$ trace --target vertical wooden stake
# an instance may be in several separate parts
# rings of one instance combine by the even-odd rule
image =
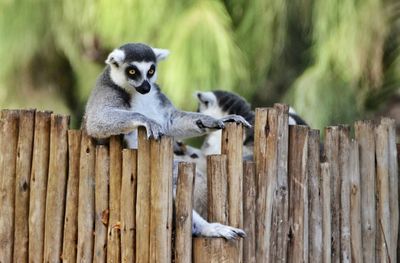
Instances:
[[[195,172],[195,167],[194,163],[179,163],[178,170],[178,180],[177,184],[175,204],[176,210],[176,214],[175,216],[176,220],[175,224],[176,228],[175,243],[175,253],[174,251],[175,258],[174,263],[182,263],[191,262],[192,258],[192,218],[193,200],[193,196]]]
[[[0,144],[0,205],[1,209],[0,218],[0,262],[12,262],[13,258],[14,232],[15,189],[16,163],[18,136],[18,125],[19,115],[18,111],[10,110],[2,110],[1,112],[0,137],[1,135]]]
[[[121,226],[120,217],[120,208],[122,168],[122,144],[120,136],[112,136],[110,139],[110,165],[109,188],[110,193],[109,196],[109,212],[110,210],[109,219],[108,231],[107,254],[107,263],[116,263],[120,262],[121,257],[120,242],[120,230]]]
[[[330,172],[331,171],[330,164],[326,162],[320,164],[321,184],[322,206],[322,222],[323,224],[322,235],[323,263],[331,263],[331,245],[332,239],[331,226],[331,186],[330,181],[331,177]]]
[[[63,248],[62,258],[64,262],[75,262],[77,257],[78,215],[78,207],[79,185],[79,165],[80,161],[81,139],[81,130],[69,130],[68,135],[69,161],[68,178],[66,200],[66,207],[64,223]]]
[[[124,149],[122,155],[122,175],[121,198],[121,262],[135,262],[135,241],[136,243],[135,230],[136,226],[135,224],[136,189],[137,167],[137,150]]]
[[[30,262],[43,262],[44,234],[45,213],[46,201],[46,192],[49,163],[50,141],[50,134],[51,112],[40,112],[36,112],[35,122],[34,143],[33,155],[32,160],[30,196],[29,221],[29,258]]]
[[[93,236],[94,229],[95,207],[95,146],[92,139],[86,134],[82,134],[81,146],[79,180],[79,194],[78,217],[78,229],[77,252],[77,262],[92,262],[93,258],[94,237]]]
[[[51,118],[50,146],[49,169],[47,189],[46,202],[45,234],[44,241],[44,262],[61,262],[63,232],[65,208],[65,202],[68,166],[68,141],[67,132],[69,124],[69,116],[54,115],[54,113]]]
[[[14,245],[14,262],[28,262],[28,245],[29,231],[28,227],[29,223],[29,201],[30,179],[33,145],[35,115],[35,110],[22,110],[19,114],[19,129],[17,153],[16,168],[16,179],[15,202],[15,222]]]
[[[95,184],[96,188],[95,193],[95,231],[94,246],[93,261],[99,263],[106,262],[107,250],[107,236],[109,217],[109,196],[108,192],[109,188],[109,168],[110,166],[109,151],[107,147],[103,145],[96,146],[95,178]]]
[[[243,262],[252,263],[256,262],[256,242],[255,238],[256,234],[256,217],[255,219],[256,211],[256,192],[255,163],[251,161],[245,161],[244,163],[243,192],[243,222],[244,230],[246,233],[246,237],[243,243]]]

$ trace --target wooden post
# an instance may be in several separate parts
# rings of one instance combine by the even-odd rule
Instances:
[[[397,159],[396,136],[396,130],[395,123],[393,119],[385,118],[381,120],[381,125],[384,125],[388,130],[388,141],[389,147],[388,151],[389,165],[389,179],[390,195],[389,199],[390,201],[391,223],[390,231],[392,240],[391,241],[392,246],[390,252],[391,262],[397,262],[397,246],[398,242],[399,222],[399,185],[398,164]]]
[[[376,129],[375,137],[376,153],[376,180],[377,202],[377,235],[376,244],[377,252],[376,257],[378,262],[391,262],[391,253],[393,244],[391,244],[392,239],[390,201],[389,160],[389,136],[387,127],[381,123]]]
[[[308,189],[307,167],[308,145],[308,127],[302,126],[290,126],[289,131],[289,195],[289,213],[290,239],[288,251],[288,262],[307,262],[308,258],[308,195],[307,197]]]
[[[81,145],[81,130],[68,130],[68,143],[69,161],[68,178],[66,200],[66,207],[64,223],[63,248],[62,258],[64,262],[75,262],[77,253],[77,240],[78,232],[77,234],[78,226],[78,207],[79,185],[79,165]]]
[[[95,146],[92,139],[86,134],[82,134],[80,158],[79,187],[78,223],[77,257],[77,262],[92,262],[93,256],[94,239],[93,235],[94,229],[95,206],[94,202],[95,196],[94,192],[95,182]]]
[[[135,229],[136,227],[135,222],[136,212],[135,214],[136,198],[137,159],[137,150],[124,149],[122,155],[122,175],[121,198],[121,262],[135,262],[135,245],[136,239],[135,234]]]
[[[359,144],[360,163],[360,182],[361,198],[362,242],[363,261],[368,262],[375,259],[376,249],[376,213],[375,209],[376,205],[375,194],[375,149],[374,128],[374,124],[370,121],[357,121],[355,124],[355,137]]]
[[[150,226],[150,262],[171,262],[171,236],[172,210],[170,209],[172,206],[172,166],[173,162],[172,139],[168,137],[163,137],[157,141],[153,140],[150,141],[150,154],[152,162],[151,169],[150,185],[151,199]]]
[[[339,165],[340,187],[340,209],[341,207],[340,216],[340,239],[341,262],[351,262],[351,240],[350,235],[351,231],[350,226],[350,196],[351,192],[350,185],[350,178],[351,174],[350,169],[350,130],[348,126],[339,126]]]
[[[109,218],[108,231],[107,254],[107,263],[117,263],[121,261],[121,251],[120,247],[121,243],[120,234],[121,224],[120,217],[121,189],[122,167],[122,144],[120,136],[112,136],[110,139],[110,165],[109,188],[110,193],[109,196]]]
[[[43,262],[44,240],[44,231],[45,215],[47,182],[49,163],[50,141],[50,134],[51,112],[43,112],[37,111],[35,118],[34,147],[33,152],[30,185],[29,229],[29,258],[30,262]]]
[[[362,251],[362,240],[361,217],[361,204],[360,181],[359,153],[359,146],[357,142],[353,140],[350,147],[350,159],[349,163],[351,164],[350,169],[350,185],[351,189],[350,202],[350,210],[351,238],[351,261],[356,262],[363,262]]]
[[[29,223],[29,200],[30,178],[32,157],[35,115],[35,110],[23,110],[19,112],[19,129],[16,164],[16,179],[15,202],[15,221],[14,244],[14,252],[13,254],[14,262],[28,262],[28,247],[29,231],[28,227]]]
[[[137,184],[136,219],[136,224],[141,226],[136,229],[136,262],[149,263],[150,227],[150,166],[151,162],[150,155],[150,140],[148,142],[145,128],[138,127],[138,150],[137,173]]]
[[[331,192],[330,177],[331,177],[330,173],[331,169],[330,168],[330,164],[326,162],[320,164],[321,183],[322,213],[322,237],[323,261],[321,262],[327,263],[331,262],[331,230]]]
[[[14,232],[14,225],[15,185],[17,148],[18,138],[18,130],[19,112],[12,110],[1,110],[0,131],[1,132],[0,147],[1,154],[0,155],[0,205],[1,209],[0,218],[0,262],[12,262],[13,258]]]
[[[256,218],[255,219],[256,211],[256,192],[255,163],[251,161],[245,161],[243,167],[244,165],[243,190],[243,226],[246,233],[246,237],[243,243],[243,262],[250,263],[256,263],[256,242],[255,238],[256,234],[256,224],[255,226]]]
[[[176,210],[175,219],[175,226],[176,228],[174,253],[175,263],[182,263],[191,262],[192,258],[192,220],[193,198],[195,171],[195,163],[179,163],[178,168],[178,178],[176,192],[175,206]]]
[[[322,202],[320,168],[320,135],[319,130],[310,130],[309,132],[307,166],[308,186],[309,208],[309,219],[308,223],[309,233],[309,253],[308,258],[309,262],[322,262],[323,256],[322,230],[323,230],[322,223],[323,223],[322,216]]]
[[[228,225],[239,228],[243,228],[243,150],[243,127],[241,124],[233,123],[227,123],[222,131],[221,152],[227,156],[227,211],[229,211],[227,221]],[[238,242],[227,243],[226,246],[229,251],[227,254],[231,257],[228,261],[235,260],[239,260],[240,263],[243,255],[242,246],[242,239]]]
[[[340,238],[340,205],[341,195],[340,182],[339,159],[339,145],[340,141],[339,136],[339,127],[327,127],[325,130],[325,151],[324,153],[326,161],[330,163],[331,189],[331,213],[332,219],[331,223],[332,245],[332,262],[336,263],[340,263]]]
[[[69,124],[69,116],[54,115],[54,113],[51,118],[50,146],[49,169],[47,189],[46,202],[45,230],[44,245],[44,262],[61,262],[63,231],[65,208],[65,202],[68,165],[68,141],[67,132]]]
[[[94,246],[93,261],[99,263],[106,262],[107,250],[107,236],[109,217],[109,202],[108,204],[109,196],[108,192],[109,188],[109,174],[110,164],[109,151],[107,147],[103,145],[96,146],[95,176],[95,184],[96,188],[95,193],[95,227]]]

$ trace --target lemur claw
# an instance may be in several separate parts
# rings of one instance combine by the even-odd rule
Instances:
[[[242,124],[247,128],[251,128],[252,126],[249,122],[245,120],[242,116],[238,115],[229,115],[222,118],[220,119],[224,122],[234,122],[238,124]]]

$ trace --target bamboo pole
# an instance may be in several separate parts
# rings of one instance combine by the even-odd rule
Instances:
[[[44,244],[44,262],[61,262],[64,217],[65,209],[65,197],[67,180],[68,158],[68,145],[67,132],[69,124],[69,116],[64,116],[52,114],[51,119],[50,144],[49,170],[48,179],[46,201],[45,229]]]
[[[359,153],[359,146],[357,142],[353,140],[350,147],[350,159],[349,161],[351,165],[350,178],[351,195],[350,196],[350,206],[351,240],[351,260],[355,262],[363,262],[362,251],[362,240],[361,217],[361,204],[360,181]]]
[[[277,182],[276,176],[277,172],[277,112],[275,109],[265,108],[258,108],[256,111],[255,125],[254,132],[255,137],[254,150],[254,157],[256,165],[257,196],[256,205],[256,227],[257,231],[256,240],[256,259],[261,262],[264,260],[269,263],[270,259],[270,244],[271,232],[272,216],[273,194],[276,188]]]
[[[369,121],[357,121],[355,124],[355,137],[359,144],[360,163],[360,183],[361,203],[362,211],[361,209],[362,231],[362,245],[363,261],[368,262],[375,259],[376,251],[376,247],[375,243],[376,239],[376,212],[375,208],[376,204],[375,195],[375,149],[374,128],[374,124]]]
[[[141,226],[136,229],[136,262],[149,263],[149,255],[150,215],[150,152],[150,143],[147,139],[146,134],[146,129],[139,127],[138,132],[138,150],[137,173],[137,186],[136,219],[136,224]]]
[[[391,243],[392,240],[391,235],[391,214],[390,207],[389,164],[389,136],[387,127],[381,123],[376,129],[375,135],[376,155],[376,180],[377,202],[377,226],[376,247],[377,251],[376,258],[377,262],[391,262],[391,255],[390,253],[394,244]]]
[[[391,222],[390,230],[391,232],[391,244],[392,246],[390,251],[391,261],[393,262],[397,262],[397,250],[399,227],[399,188],[398,165],[397,159],[396,136],[396,130],[395,123],[393,119],[385,118],[381,120],[381,125],[387,126],[388,132],[388,139],[389,147],[388,151],[389,171],[390,202]]]
[[[37,111],[35,118],[34,145],[33,151],[32,164],[30,183],[30,196],[29,219],[29,262],[42,262],[43,260],[45,211],[46,203],[46,192],[48,172],[49,163],[50,141],[51,112],[43,112]]]
[[[68,130],[68,141],[69,163],[67,188],[66,201],[66,206],[64,224],[63,247],[62,258],[63,262],[76,262],[77,254],[77,240],[78,232],[77,234],[78,218],[78,207],[79,185],[79,164],[81,144],[81,130]]]
[[[308,260],[311,262],[322,262],[323,256],[322,230],[322,198],[320,194],[321,193],[320,160],[320,135],[319,130],[310,130],[308,136],[309,137],[308,144],[308,160],[307,167],[308,185],[309,207],[309,219],[308,223],[309,233],[309,251]]]
[[[150,141],[150,154],[152,162],[150,172],[151,170],[150,187],[151,196],[150,229],[150,262],[171,262],[171,232],[172,212],[170,208],[172,205],[172,188],[170,185],[172,174],[173,155],[172,154],[172,139],[169,137],[163,137],[157,141],[153,140]]]
[[[95,196],[94,192],[95,176],[95,146],[93,140],[86,134],[82,134],[80,158],[79,179],[79,193],[78,216],[78,228],[77,251],[77,262],[92,262],[93,258],[94,237],[93,236],[94,229],[95,207],[94,200]]]
[[[320,164],[321,183],[322,207],[322,237],[323,261],[321,262],[327,263],[331,263],[331,247],[332,243],[331,234],[331,191],[330,176],[331,178],[330,171],[331,171],[330,164],[326,162]]]
[[[13,255],[14,262],[28,262],[28,247],[29,231],[28,227],[29,223],[29,200],[30,178],[32,159],[35,115],[35,110],[21,110],[19,113],[19,130],[17,151],[16,168],[15,212],[14,252]]]
[[[15,184],[17,148],[18,138],[18,130],[19,112],[12,110],[1,110],[0,131],[1,132],[0,147],[1,154],[0,155],[0,206],[1,210],[0,217],[0,262],[12,262],[13,258],[14,233],[15,193]]]
[[[121,205],[120,203],[121,211],[121,262],[135,262],[135,245],[136,239],[135,234],[135,229],[136,227],[135,222],[136,190],[137,166],[137,150],[124,149],[122,155],[122,175],[121,198]]]
[[[348,126],[339,126],[339,165],[340,187],[340,209],[341,207],[340,216],[340,239],[341,262],[351,262],[351,249],[350,226],[350,195],[351,191],[350,186],[350,161],[349,163],[350,155],[350,130]]]
[[[121,225],[120,211],[121,195],[122,162],[122,144],[120,136],[112,136],[110,139],[110,165],[109,188],[109,219],[108,230],[107,253],[107,263],[117,263],[121,261],[121,239],[120,235]]]
[[[290,126],[289,131],[289,183],[289,215],[290,239],[288,251],[288,262],[307,262],[308,258],[308,201],[307,190],[308,186],[307,169],[308,145],[308,127],[302,126]]]
[[[227,180],[228,184],[227,189],[227,209],[229,212],[227,220],[228,225],[239,228],[243,228],[243,156],[243,127],[241,124],[233,123],[227,123],[222,132],[221,149],[221,153],[227,155]],[[243,244],[241,239],[239,242],[228,243],[226,247],[229,251],[226,253],[231,257],[228,261],[240,259],[239,262],[242,262],[243,250]]]
[[[176,211],[175,218],[175,240],[174,263],[182,263],[191,262],[192,258],[192,218],[193,200],[193,196],[195,173],[195,163],[182,163],[184,162],[178,164],[178,177],[175,202]]]
[[[325,159],[330,163],[331,187],[331,213],[332,219],[331,223],[332,245],[332,262],[339,263],[341,255],[340,252],[340,242],[341,238],[340,233],[340,197],[341,190],[340,188],[341,184],[340,183],[339,158],[339,145],[340,141],[339,136],[339,129],[336,125],[335,127],[329,127],[325,128],[325,153],[324,151]]]
[[[107,254],[107,236],[109,216],[109,206],[108,202],[109,198],[108,189],[110,170],[110,163],[109,150],[107,146],[101,145],[96,146],[95,174],[95,184],[96,188],[95,193],[95,228],[93,260],[98,263],[106,262]]]
[[[244,172],[243,183],[243,222],[244,230],[246,233],[246,237],[243,243],[243,262],[250,263],[256,263],[256,245],[255,241],[256,229],[255,221],[256,221],[255,215],[256,213],[256,191],[255,168],[255,163],[251,161],[245,161],[243,165]]]

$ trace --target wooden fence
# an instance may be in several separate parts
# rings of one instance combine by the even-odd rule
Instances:
[[[69,130],[69,117],[32,110],[1,110],[0,133],[0,263],[17,262],[215,262],[397,262],[399,223],[399,190],[395,126],[393,120],[383,119],[378,123],[359,121],[354,124],[355,139],[351,139],[352,132],[348,126],[326,127],[322,152],[319,131],[302,126],[288,126],[287,106],[278,104],[271,108],[256,109],[254,161],[242,161],[242,125],[229,124],[223,132],[222,142],[222,155],[207,156],[208,172],[208,219],[245,229],[247,238],[229,242],[219,238],[191,237],[191,224],[195,167],[190,163],[180,163],[177,183],[175,213],[173,218],[172,163],[172,140],[165,137],[158,141],[145,140],[145,130],[139,129],[139,150],[123,149],[120,137],[111,137],[109,145],[96,145],[89,137],[77,130]]]

